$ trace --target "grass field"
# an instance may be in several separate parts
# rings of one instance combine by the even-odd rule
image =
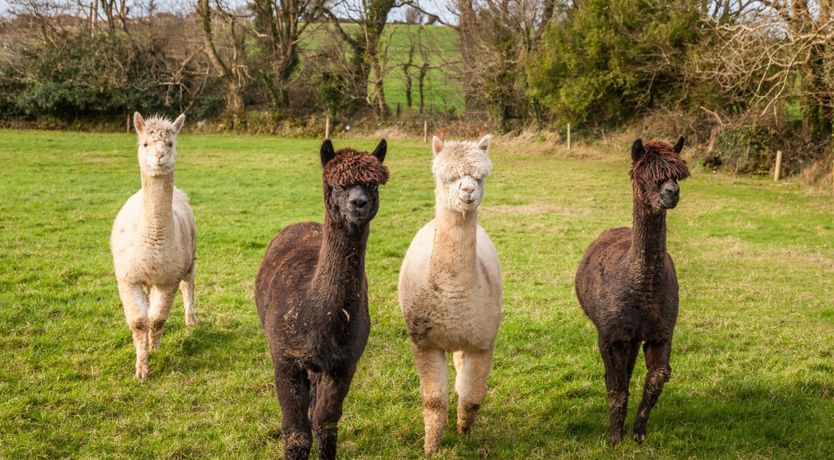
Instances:
[[[698,168],[682,186],[680,206],[669,214],[669,249],[675,260],[681,285],[681,310],[673,346],[672,377],[652,415],[646,444],[627,441],[613,449],[606,446],[607,412],[602,368],[593,328],[581,312],[573,292],[573,274],[584,249],[602,229],[630,224],[631,199],[625,144],[600,161],[525,154],[523,148],[504,149],[497,140],[493,154],[495,173],[487,179],[481,221],[500,251],[505,288],[504,313],[487,399],[471,434],[461,438],[448,428],[439,458],[829,458],[834,448],[834,201],[830,196],[760,179],[711,174]],[[190,196],[198,224],[198,327],[186,331],[179,295],[158,352],[150,357],[150,377],[142,383],[133,379],[134,352],[118,298],[108,245],[111,223],[123,201],[140,186],[133,135],[0,131],[0,160],[5,165],[0,192],[0,458],[276,458],[281,452],[279,409],[274,396],[271,364],[252,298],[253,281],[267,241],[286,224],[323,217],[317,141],[247,136],[181,136],[177,182]],[[367,261],[372,322],[371,336],[346,404],[340,427],[340,458],[420,458],[423,431],[417,379],[396,297],[397,270],[411,237],[433,214],[433,181],[429,172],[429,147],[419,142],[392,141],[386,159],[393,176],[381,190],[381,207],[372,225]],[[641,357],[635,372],[628,422],[632,421],[645,370]],[[376,140],[336,140],[336,146],[374,147]]]

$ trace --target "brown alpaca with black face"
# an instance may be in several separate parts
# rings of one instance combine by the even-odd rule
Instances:
[[[686,164],[679,156],[685,141],[681,136],[674,147],[664,142],[652,141],[644,146],[639,138],[632,145],[632,166],[630,172],[633,190],[633,228],[616,228],[603,232],[587,249],[576,275],[575,288],[580,304],[597,329],[599,347],[605,368],[605,383],[608,394],[610,441],[613,446],[621,441],[627,408],[629,383],[641,342],[644,350],[647,369],[643,395],[633,427],[636,442],[643,442],[649,415],[671,374],[670,359],[672,337],[678,311],[678,284],[672,259],[666,251],[666,210],[674,208],[680,198],[678,181],[690,176]]]
[[[385,140],[381,141],[372,154],[346,149],[335,152],[329,139],[321,147],[325,212],[324,224],[306,222],[288,226],[270,242],[256,280],[255,295],[259,315],[264,328],[274,366],[276,390],[282,413],[282,430],[285,443],[283,456],[288,459],[307,459],[309,455],[314,434],[320,459],[332,459],[336,457],[337,424],[342,414],[342,407],[358,362],[367,342],[370,327],[364,262],[370,222],[378,210],[378,185],[387,182],[388,170],[383,164],[387,148]]]

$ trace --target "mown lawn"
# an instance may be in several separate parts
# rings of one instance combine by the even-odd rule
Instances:
[[[575,457],[829,458],[834,448],[834,201],[831,196],[761,179],[712,174],[698,168],[683,185],[681,205],[669,215],[669,249],[676,262],[681,288],[681,308],[672,357],[673,375],[651,417],[647,442],[640,446],[629,440],[612,450],[606,445],[607,414],[602,365],[596,349],[594,329],[583,315],[573,294],[573,274],[584,249],[602,229],[630,224],[631,198],[625,144],[602,161],[525,154],[523,148],[504,149],[497,140],[480,219],[500,251],[505,287],[504,313],[488,397],[470,436],[453,434],[453,411],[439,458],[534,458]],[[273,392],[272,369],[252,298],[253,281],[267,241],[286,224],[323,217],[317,140],[245,136],[182,136],[176,183],[190,194],[198,225],[198,327],[186,331],[179,295],[159,351],[150,358],[150,376],[144,383],[133,380],[133,350],[113,278],[108,242],[112,220],[125,199],[140,186],[133,135],[0,131],[0,160],[4,166],[0,189],[0,458],[275,458],[281,454],[279,409]],[[372,225],[367,262],[373,325],[370,340],[347,401],[340,429],[339,453],[342,458],[420,458],[423,432],[417,379],[396,297],[397,270],[412,235],[434,212],[429,146],[417,142],[391,141],[386,162],[393,176],[381,190],[381,209]],[[631,422],[645,371],[641,357],[632,382]],[[336,140],[336,146],[373,147],[377,140]]]

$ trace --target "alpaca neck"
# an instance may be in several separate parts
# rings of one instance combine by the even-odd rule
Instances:
[[[649,282],[655,279],[660,274],[663,261],[666,251],[666,211],[653,212],[646,206],[635,198],[633,210],[633,238],[630,255],[632,274],[638,282]]]
[[[142,174],[142,181],[141,226],[144,240],[147,244],[158,245],[167,237],[173,226],[172,206],[174,177],[173,172],[166,175],[152,176]]]
[[[364,261],[369,231],[369,224],[349,230],[333,220],[327,214],[323,227],[322,243],[320,249],[318,262],[311,286],[312,292],[317,296],[325,300],[324,304],[332,308],[322,313],[326,314],[347,315],[352,318],[359,305],[358,298],[361,293],[364,274]]]
[[[436,226],[430,262],[430,274],[437,280],[454,280],[456,287],[473,287],[477,281],[477,271],[476,267],[477,257],[476,251],[477,209],[463,213],[438,206],[436,210]]]

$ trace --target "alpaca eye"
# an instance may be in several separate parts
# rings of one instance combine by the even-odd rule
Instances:
[[[168,147],[172,147],[173,145],[173,143],[172,142],[168,142],[167,145]]]
[[[144,143],[143,144],[144,147],[148,147],[148,143],[146,142]]]

